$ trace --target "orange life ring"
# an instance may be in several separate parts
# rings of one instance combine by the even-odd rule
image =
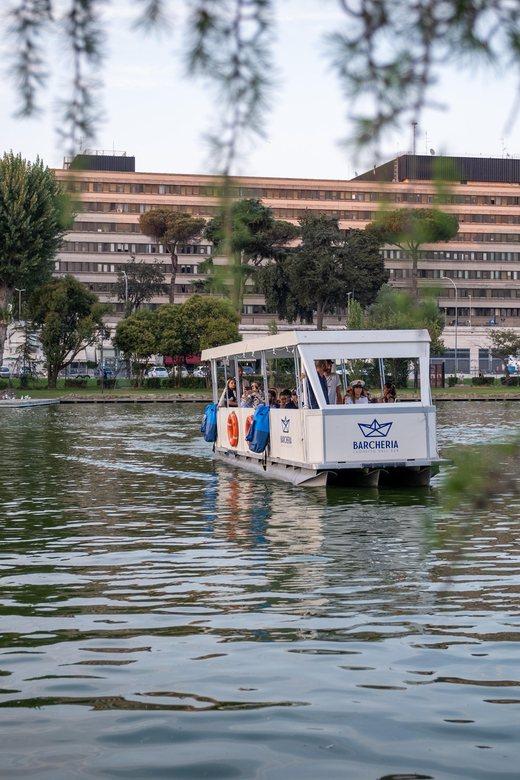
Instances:
[[[245,428],[245,435],[247,436],[248,433],[253,420],[253,415],[249,415],[246,419]],[[248,448],[249,446],[249,442],[247,442]]]
[[[238,443],[239,435],[238,421],[236,414],[233,412],[229,414],[227,424],[227,431],[229,442],[232,447],[236,447]]]

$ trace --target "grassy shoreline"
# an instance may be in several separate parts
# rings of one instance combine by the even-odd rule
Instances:
[[[129,380],[120,379],[116,388],[109,389],[104,386],[103,391],[97,384],[97,379],[89,379],[86,388],[78,388],[64,387],[64,379],[59,379],[57,388],[48,388],[45,380],[31,382],[26,386],[20,387],[20,380],[12,379],[7,390],[14,390],[16,397],[28,396],[35,399],[60,398],[66,396],[131,396],[145,396],[154,395],[167,396],[200,395],[202,399],[211,396],[211,390],[181,387],[157,388],[133,388]]]
[[[152,396],[177,398],[186,396],[192,399],[200,397],[201,402],[212,398],[211,389],[175,388],[147,388],[135,389],[128,384],[112,389],[104,389],[103,393],[94,381],[86,388],[72,388],[59,386],[55,389],[50,389],[40,384],[19,388],[19,380],[11,380],[11,387],[15,392],[16,398],[27,396],[36,399],[51,399],[55,398],[95,396],[100,398],[104,396],[108,398],[125,397],[135,398]],[[471,387],[470,383],[449,388],[432,388],[433,399],[439,398],[467,396],[478,397],[488,396],[501,397],[507,395],[520,396],[520,387],[496,385]],[[418,395],[418,391],[409,388],[398,390],[398,398],[411,398]]]

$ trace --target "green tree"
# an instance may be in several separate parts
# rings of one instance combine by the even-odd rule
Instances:
[[[380,290],[375,301],[369,308],[365,316],[365,328],[374,330],[399,329],[427,329],[431,340],[430,349],[433,354],[444,353],[444,346],[441,337],[445,322],[444,314],[439,310],[435,298],[432,296],[419,300],[408,291],[398,290],[385,284]],[[410,362],[407,358],[399,359],[385,360],[385,367],[387,374],[398,387],[407,387]]]
[[[8,306],[16,288],[32,292],[37,286],[51,279],[52,262],[56,255],[65,231],[72,223],[68,197],[61,189],[52,171],[44,167],[39,158],[32,164],[11,152],[0,159],[0,366],[2,361],[7,328]]]
[[[152,356],[160,351],[158,344],[158,329],[157,314],[146,309],[142,309],[133,313],[118,323],[113,340],[114,346],[122,352],[125,360],[135,367],[137,372],[137,386],[141,387],[147,363]]]
[[[141,261],[137,262],[133,255],[123,268],[118,271],[117,280],[113,286],[111,296],[116,297],[120,301],[125,301],[127,310],[126,315],[139,309],[142,303],[148,302],[155,296],[163,295],[168,293],[168,285],[164,283],[165,277],[161,266],[158,262],[148,263]]]
[[[352,299],[348,307],[347,325],[346,326],[347,330],[362,330],[366,328],[364,312],[358,301]]]
[[[213,244],[213,255],[205,264],[210,273],[206,287],[213,291],[225,294],[229,293],[235,310],[241,312],[243,305],[246,283],[266,259],[276,259],[285,253],[287,244],[298,236],[299,229],[291,223],[274,219],[272,208],[266,207],[257,197],[229,202],[225,200],[219,214],[208,223],[204,231],[204,237]],[[228,256],[228,265],[224,267],[215,265],[214,258],[223,255]]]
[[[291,253],[287,252],[279,257],[276,261],[259,270],[259,283],[265,298],[267,310],[271,312],[276,312],[279,320],[285,320],[290,323],[298,321],[307,324],[312,324],[314,315],[313,308],[313,302],[309,303],[307,294],[302,301],[292,285],[293,269],[293,259]]]
[[[421,245],[449,241],[458,234],[458,220],[454,215],[448,214],[437,209],[408,209],[402,208],[380,213],[374,222],[370,223],[366,226],[366,231],[375,236],[381,244],[390,244],[396,246],[409,255],[412,261],[412,291],[414,295],[418,296],[417,267]]]
[[[242,340],[238,329],[240,317],[228,301],[212,296],[203,296],[195,293],[185,303],[175,306],[166,304],[157,309],[159,352],[174,358],[178,355],[185,360],[189,356],[199,356],[202,350]]]
[[[82,349],[93,344],[101,333],[107,333],[103,321],[103,316],[111,311],[111,305],[99,303],[98,297],[70,274],[38,288],[33,294],[29,302],[29,308],[34,325],[38,328],[43,351],[46,359],[49,387],[55,387],[59,371],[71,363]]]
[[[154,209],[141,215],[139,221],[142,233],[156,240],[166,249],[170,256],[172,265],[169,298],[169,302],[173,305],[175,298],[175,284],[178,266],[178,245],[199,238],[206,223],[204,219],[192,217],[186,213],[166,208]]]
[[[431,340],[430,351],[434,354],[442,354],[445,348],[441,338],[445,323],[445,315],[439,310],[433,293],[419,300],[407,291],[401,290],[385,285],[380,290],[374,303],[369,308],[365,319],[366,327],[370,329],[427,329]]]
[[[377,238],[360,230],[351,230],[345,237],[339,229],[337,219],[307,211],[299,220],[301,227],[302,244],[281,256],[279,262],[267,267],[262,274],[263,287],[267,305],[277,311],[280,317],[286,317],[291,321],[298,317],[309,320],[309,312],[316,311],[317,330],[322,330],[324,314],[332,311],[337,307],[347,307],[349,293],[355,292],[355,297],[363,308],[369,305],[374,299],[379,289],[388,279],[388,273],[385,269]]]
[[[503,365],[504,375],[507,383],[509,380],[509,374],[508,367],[510,358],[517,359],[520,355],[520,338],[516,332],[512,330],[496,330],[490,327],[487,332],[491,350],[493,356],[501,360]]]

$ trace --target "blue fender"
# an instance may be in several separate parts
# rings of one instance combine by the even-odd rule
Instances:
[[[215,442],[217,437],[217,404],[211,404],[206,407],[204,416],[202,422],[201,429],[200,429],[205,441],[210,442]]]
[[[269,440],[269,408],[262,404],[255,409],[252,422],[245,440],[249,443],[249,450],[256,453],[261,453],[265,450]]]

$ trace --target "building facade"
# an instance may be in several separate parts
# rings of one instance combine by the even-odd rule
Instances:
[[[445,339],[452,347],[454,325],[479,331],[486,326],[520,327],[520,159],[447,158],[404,155],[349,181],[240,177],[235,178],[233,195],[237,198],[257,197],[273,209],[274,217],[295,222],[307,209],[337,217],[341,229],[363,228],[384,208],[438,207],[457,216],[460,225],[457,237],[448,243],[425,245],[418,266],[419,283],[434,285],[440,307],[446,312],[448,326]],[[219,203],[219,179],[213,176],[136,172],[134,158],[117,154],[79,157],[84,166],[76,170],[66,165],[55,174],[78,199],[78,211],[72,231],[67,235],[55,267],[56,275],[71,273],[90,287],[103,300],[109,300],[118,272],[133,255],[140,261],[161,263],[168,283],[172,265],[162,247],[139,232],[139,215],[156,207],[167,207],[210,219],[217,211]],[[191,242],[180,248],[175,300],[182,302],[194,291],[193,282],[204,279],[199,266],[212,252],[208,242]],[[403,288],[411,287],[411,263],[400,249],[388,246],[383,251],[392,286]],[[251,287],[244,298],[243,327],[248,328],[264,327],[276,315],[267,311],[263,297]],[[325,320],[328,327],[342,327],[347,311],[339,310]],[[435,166],[442,165],[451,183],[437,186]],[[151,300],[154,307],[167,301],[166,297]],[[122,313],[125,303],[118,302],[117,309]]]

